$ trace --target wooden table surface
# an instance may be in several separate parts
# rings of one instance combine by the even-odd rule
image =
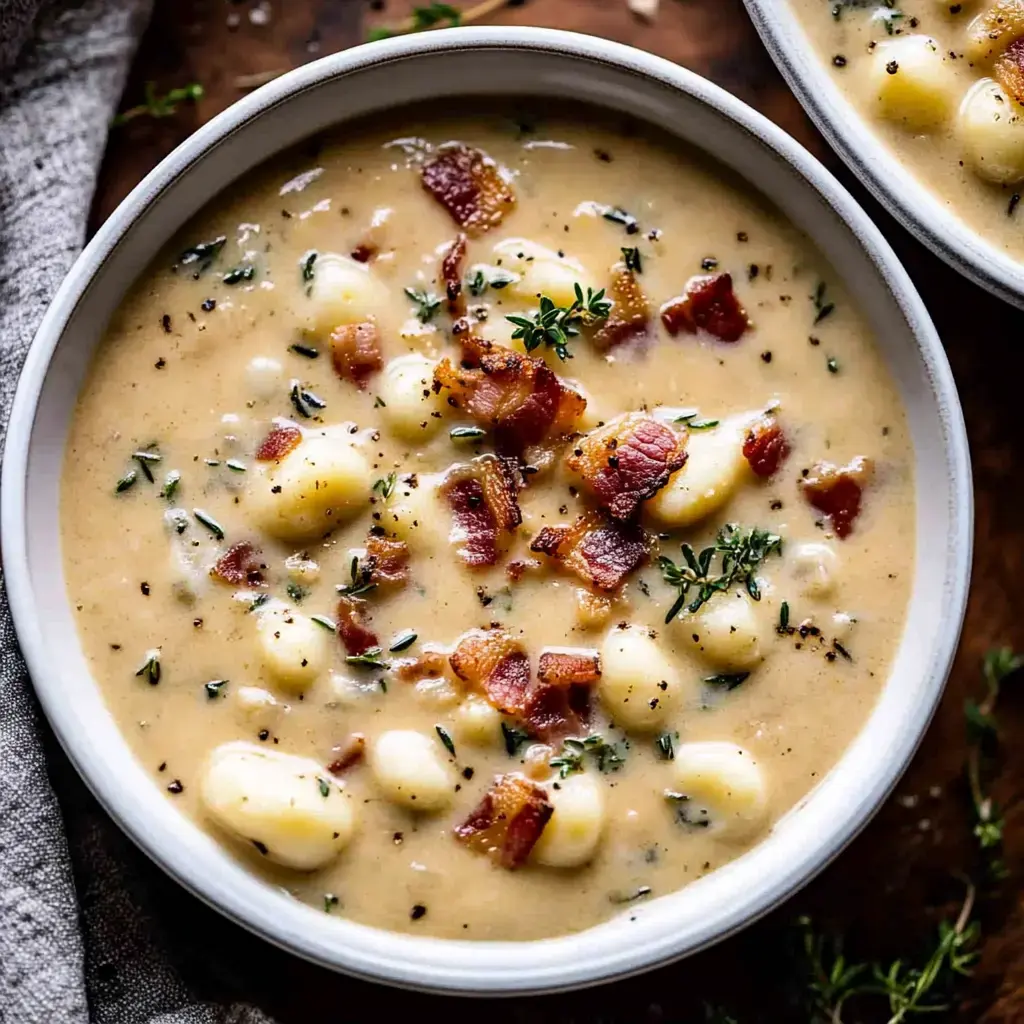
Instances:
[[[775,120],[829,165],[878,221],[913,276],[941,333],[961,394],[972,448],[976,502],[976,541],[971,599],[958,657],[941,708],[896,795],[836,863],[791,902],[743,934],[679,965],[589,992],[483,1005],[388,991],[335,976],[273,950],[208,911],[198,910],[168,925],[170,941],[180,950],[184,969],[215,995],[246,999],[265,1007],[285,1024],[437,1012],[452,1021],[484,1014],[493,1021],[699,1021],[701,999],[728,1005],[740,1022],[794,1020],[783,990],[788,969],[779,938],[796,914],[807,913],[844,931],[850,953],[867,957],[918,956],[939,919],[956,909],[963,886],[954,876],[971,869],[975,852],[963,768],[965,753],[964,698],[981,690],[980,661],[988,647],[1006,643],[1024,651],[1024,618],[1016,606],[1024,573],[1024,445],[1021,440],[1024,316],[960,278],[906,234],[846,173],[788,92],[746,18],[740,0],[664,0],[653,24],[638,21],[621,0],[532,0],[503,10],[489,21],[571,29],[616,39],[667,57],[717,82]],[[124,105],[140,101],[144,82],[154,80],[159,92],[197,80],[206,89],[203,100],[165,120],[140,119],[113,132],[93,212],[98,224],[154,164],[207,119],[241,97],[247,76],[284,70],[361,41],[368,26],[398,19],[410,9],[405,0],[270,0],[159,0],[131,74]],[[1000,709],[1001,759],[993,792],[1007,814],[1005,859],[1014,876],[981,905],[984,936],[982,960],[952,1019],[990,1024],[1024,1021],[1024,802],[1024,699],[1010,691]],[[204,934],[190,934],[199,914]]]

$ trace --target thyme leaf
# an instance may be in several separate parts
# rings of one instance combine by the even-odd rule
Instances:
[[[216,539],[221,540],[225,538],[225,532],[222,526],[208,513],[201,509],[193,508],[193,514],[197,521],[207,528],[213,535]]]
[[[416,315],[422,324],[426,324],[434,317],[442,304],[443,299],[435,294],[412,288],[407,286],[403,291],[417,306]]]
[[[198,83],[191,83],[185,86],[171,89],[162,96],[157,94],[154,81],[147,81],[144,88],[144,102],[121,112],[113,120],[113,127],[119,127],[139,117],[147,116],[157,119],[172,116],[180,103],[197,101],[205,94],[202,85]]]
[[[447,730],[440,725],[435,725],[435,730],[443,745],[452,757],[456,757],[456,751],[454,742]]]
[[[558,358],[564,361],[572,357],[568,347],[570,341],[579,335],[582,328],[608,317],[611,310],[611,302],[605,298],[605,289],[595,291],[589,286],[585,297],[578,283],[574,285],[575,300],[567,307],[556,306],[552,299],[545,295],[541,295],[538,311],[530,318],[510,314],[505,318],[517,328],[512,334],[512,339],[522,339],[525,349],[529,352],[543,345],[553,348]]]
[[[361,566],[357,556],[353,556],[350,565],[350,583],[336,586],[337,592],[344,596],[353,597],[369,593],[376,589],[376,583],[371,581],[371,569],[367,566]]]
[[[345,660],[348,664],[363,667],[384,668],[388,668],[388,663],[381,660],[382,649],[379,647],[371,647],[361,654],[355,655],[348,655]]]
[[[161,666],[161,656],[159,648],[155,648],[146,652],[145,659],[143,663],[135,673],[136,677],[145,678],[148,683],[153,686],[157,685],[160,681],[162,673]]]
[[[559,769],[559,777],[563,779],[576,772],[582,772],[585,768],[585,760],[587,756],[591,757],[599,771],[610,772],[619,770],[625,762],[625,751],[623,747],[606,741],[600,734],[591,734],[583,739],[569,738],[564,740],[562,748],[558,756],[550,760],[550,767]]]
[[[692,615],[716,594],[725,592],[735,585],[742,584],[752,600],[760,600],[760,590],[755,575],[762,562],[772,554],[781,554],[782,537],[756,527],[745,529],[734,523],[728,523],[720,529],[714,544],[703,549],[698,555],[688,543],[682,543],[683,564],[677,564],[664,555],[658,559],[664,581],[671,587],[678,588],[679,594],[665,617],[665,623],[671,622],[684,608]],[[720,569],[718,573],[711,572],[715,556],[720,556]],[[696,589],[696,596],[691,599],[691,589]]]

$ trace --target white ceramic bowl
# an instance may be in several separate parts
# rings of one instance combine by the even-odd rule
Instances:
[[[16,626],[41,702],[65,750],[103,805],[139,846],[182,884],[236,921],[281,946],[324,965],[373,979],[424,989],[496,994],[566,989],[641,971],[685,955],[734,932],[785,899],[836,855],[877,809],[910,759],[939,699],[958,637],[969,575],[972,511],[968,453],[961,413],[947,362],[925,309],[882,236],[834,179],[799,145],[740,101],[671,63],[598,39],[544,29],[452,29],[374,44],[321,59],[269,84],[208,123],[159,165],[120,206],[78,259],[44,319],[25,366],[11,420],[2,479],[3,558]],[[917,566],[908,623],[885,690],[863,731],[831,773],[754,851],[686,888],[572,937],[522,943],[476,943],[397,935],[315,912],[255,878],[175,810],[126,746],[90,675],[65,592],[59,537],[60,467],[69,421],[94,348],[128,286],[182,222],[241,174],[311,133],[386,107],[469,94],[579,99],[656,124],[746,176],[816,243],[867,315],[907,406],[916,456],[917,492]]]
[[[973,230],[902,165],[898,157],[843,94],[804,31],[788,0],[743,0],[752,21],[786,81],[824,137],[857,177],[905,228],[960,273],[1016,307],[1024,308],[1024,263],[1010,257]]]

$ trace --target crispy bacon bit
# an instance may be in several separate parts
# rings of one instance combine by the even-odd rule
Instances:
[[[361,263],[368,263],[376,256],[379,250],[375,244],[363,242],[357,245],[350,253],[350,257],[355,261]]]
[[[609,520],[596,511],[581,515],[573,524],[543,528],[531,543],[531,550],[548,555],[558,562],[567,570],[602,590],[610,591],[618,588],[629,574],[646,560],[649,549],[649,537],[638,524]]]
[[[456,466],[449,470],[439,488],[440,494],[446,499],[454,515],[450,538],[462,560],[471,567],[494,565],[498,558],[501,533],[513,533],[522,521],[517,496],[519,482],[514,460],[486,454],[468,464]]]
[[[297,447],[302,442],[302,433],[299,428],[291,425],[275,425],[261,443],[255,454],[256,461],[273,461],[282,459]]]
[[[596,650],[584,648],[557,648],[543,650],[539,657],[538,672],[538,680],[542,683],[547,683],[565,687],[576,685],[588,686],[596,682],[601,676],[600,656]]]
[[[389,539],[385,536],[371,533],[367,541],[366,558],[363,564],[370,581],[383,588],[402,586],[408,579],[408,570],[409,552],[407,544],[402,540]]]
[[[592,431],[581,439],[566,459],[567,466],[580,475],[593,493],[614,518],[627,519],[635,514],[641,502],[653,496],[686,461],[686,435],[677,433],[668,425],[643,413],[633,413],[616,418],[604,427]]]
[[[600,349],[605,350],[620,344],[646,336],[649,323],[649,303],[634,273],[621,264],[616,270],[609,293],[614,302],[610,315],[593,337],[593,342]]]
[[[671,335],[676,336],[682,329],[691,334],[702,330],[725,342],[736,342],[750,326],[747,314],[734,294],[731,275],[724,273],[713,275],[700,275],[691,277],[684,287],[683,294],[666,302],[661,308],[661,320]]]
[[[480,150],[470,148],[460,143],[452,143],[440,147],[435,156],[423,165],[421,179],[424,186],[446,209],[458,225],[473,235],[481,234],[498,225],[515,204],[515,196],[493,160]]]
[[[518,641],[501,629],[472,630],[462,636],[449,657],[450,666],[457,677],[484,694],[494,707],[506,714],[518,714],[522,711],[526,694],[530,684],[531,670],[529,660]]]
[[[747,432],[742,449],[743,454],[755,474],[760,477],[767,478],[775,474],[789,453],[789,446],[781,427],[773,416],[765,416],[752,425]]]
[[[547,793],[542,787],[517,774],[506,774],[495,778],[494,784],[464,822],[453,829],[457,838],[478,852],[495,857],[504,868],[513,869],[525,863],[553,812]]]
[[[845,539],[852,531],[853,523],[860,513],[863,488],[869,480],[872,470],[870,461],[858,456],[846,466],[841,468],[829,463],[820,463],[815,467],[814,474],[805,478],[801,482],[803,491],[810,504],[828,517],[837,536]]]
[[[461,318],[466,316],[466,301],[462,285],[463,270],[462,265],[466,254],[467,236],[460,233],[447,251],[442,261],[442,278],[445,284],[448,312],[455,318]]]
[[[363,615],[366,605],[362,600],[343,596],[339,601],[337,613],[337,631],[349,656],[358,656],[375,647],[379,647],[380,643],[377,636],[365,623]]]
[[[250,543],[242,541],[233,545],[219,558],[211,570],[212,575],[232,585],[260,587],[265,586],[266,582],[263,571],[267,566],[260,561],[260,550]]]
[[[1007,93],[1019,104],[1024,104],[1024,38],[1017,38],[1011,42],[995,61],[993,65],[993,76]],[[1014,116],[1008,111],[1006,117]],[[1020,117],[1020,112],[1015,110],[1016,115]]]
[[[349,768],[360,762],[364,758],[366,744],[365,737],[362,733],[352,733],[345,742],[332,748],[333,759],[326,767],[328,772],[337,776],[342,774]]]
[[[361,388],[365,388],[367,378],[381,369],[382,363],[379,341],[379,333],[374,321],[370,320],[361,323],[342,325],[331,331],[330,340],[332,360],[335,371],[343,379],[351,380]]]
[[[436,679],[444,676],[449,667],[449,653],[438,646],[426,645],[419,656],[396,660],[391,663],[391,671],[401,682],[414,683],[426,679]]]
[[[590,711],[590,690],[601,674],[599,654],[595,650],[575,648],[545,649],[539,657],[538,680],[526,697],[522,717],[533,733],[545,742],[552,742],[570,735],[586,734]]]
[[[468,413],[476,422],[492,431],[496,448],[504,454],[517,455],[548,438],[569,433],[587,406],[585,398],[559,378],[541,359],[525,356],[501,346],[470,345],[464,353],[479,365],[468,369],[444,359],[435,367],[433,389],[438,393],[444,388],[449,390],[448,404]]]

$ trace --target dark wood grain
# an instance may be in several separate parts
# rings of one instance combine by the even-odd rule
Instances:
[[[962,774],[965,752],[963,701],[980,688],[979,660],[994,643],[1024,647],[1024,620],[1018,584],[1024,577],[1022,398],[1024,375],[1024,317],[961,279],[903,232],[841,168],[781,81],[736,0],[665,0],[653,25],[634,19],[623,0],[537,0],[502,11],[499,21],[579,30],[631,43],[704,74],[761,110],[825,159],[879,222],[903,258],[940,329],[962,397],[973,452],[977,518],[973,585],[964,636],[943,704],[895,798],[822,876],[786,906],[740,936],[687,962],[588,993],[486,1005],[393,992],[340,978],[280,953],[229,924],[160,878],[163,900],[182,907],[165,922],[170,941],[181,951],[182,970],[214,996],[231,995],[264,1005],[286,1023],[436,1013],[451,1021],[485,1016],[492,1021],[698,1021],[700,999],[729,1004],[742,1022],[795,1020],[779,980],[787,971],[781,936],[796,913],[808,913],[845,931],[851,951],[875,956],[916,955],[940,917],[954,909],[963,887],[955,878],[972,866],[971,820]],[[239,77],[286,69],[361,40],[367,25],[398,19],[409,7],[395,2],[376,12],[357,0],[274,0],[268,24],[254,24],[251,13],[258,4],[160,0],[130,77],[125,105],[138,101],[145,81],[154,80],[161,91],[197,79],[207,91],[202,101],[163,121],[143,119],[113,133],[93,214],[98,224],[154,164],[204,121],[239,98]],[[1024,906],[1019,885],[1011,881],[981,906],[985,935],[982,960],[955,1018],[994,1024],[1024,1021]],[[1017,879],[1024,871],[1024,702],[1010,692],[1001,713],[1003,760],[994,793],[1007,812],[1006,861]]]

